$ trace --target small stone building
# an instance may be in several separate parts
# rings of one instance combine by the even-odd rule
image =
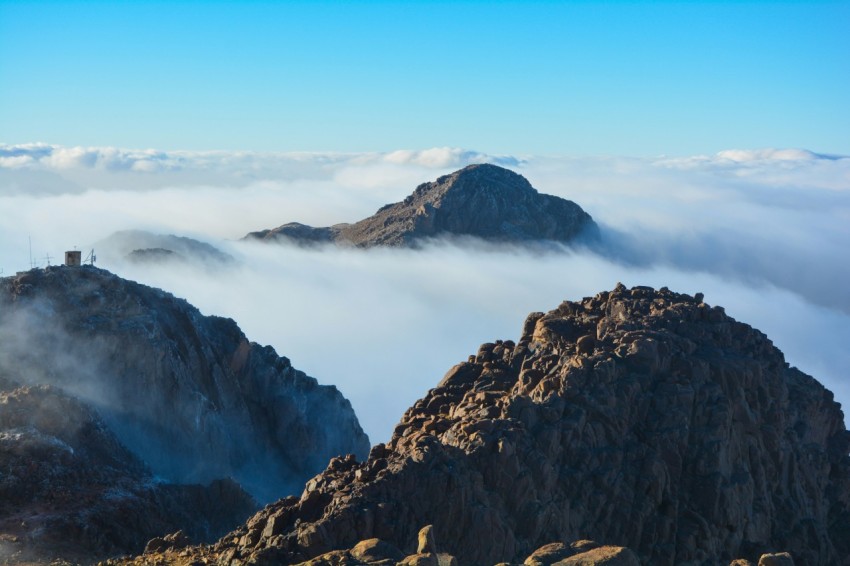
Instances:
[[[75,251],[65,251],[65,266],[81,266],[82,260],[81,251],[73,250]]]

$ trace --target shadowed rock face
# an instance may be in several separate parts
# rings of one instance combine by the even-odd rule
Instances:
[[[16,386],[0,377],[0,470],[0,542],[0,562],[18,563],[59,558],[87,563],[94,558],[141,551],[149,538],[182,528],[195,542],[214,540],[256,511],[256,503],[231,480],[219,480],[207,485],[174,485],[156,481],[148,469],[124,447],[90,408],[50,386]]]
[[[846,564],[850,551],[850,461],[842,412],[830,393],[814,379],[785,364],[783,356],[763,334],[695,298],[667,291],[617,286],[615,290],[527,317],[520,340],[484,344],[475,357],[452,368],[438,385],[406,412],[388,444],[374,446],[366,463],[350,457],[333,459],[324,472],[309,481],[301,497],[290,497],[269,506],[206,552],[226,561],[250,560],[259,563],[296,563],[335,549],[352,548],[358,541],[377,538],[410,553],[420,525],[432,523],[441,550],[456,556],[460,564],[488,564],[521,559],[548,542],[590,539],[630,547],[645,564],[720,563],[779,550],[789,551],[798,564]]]
[[[98,268],[54,267],[0,280],[0,368],[21,368],[16,377],[26,384],[50,384],[94,407],[117,438],[158,476],[173,482],[203,483],[231,476],[263,503],[301,489],[305,480],[321,470],[331,456],[352,453],[365,456],[370,446],[348,402],[333,386],[321,386],[271,349],[250,342],[231,319],[204,316],[187,302],[165,292],[122,279]]]
[[[419,186],[404,201],[382,207],[375,215],[355,223],[316,228],[297,223],[289,223],[274,229],[250,233],[246,239],[285,240],[306,244],[334,242],[343,245],[362,247],[386,246],[399,247],[415,246],[424,239],[440,237],[473,237],[500,243],[526,243],[538,241],[570,242],[581,234],[595,235],[596,226],[591,217],[573,202],[554,196],[538,193],[523,176],[495,165],[473,165]]]

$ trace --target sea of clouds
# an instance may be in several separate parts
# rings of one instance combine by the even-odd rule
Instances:
[[[163,266],[135,264],[106,248],[98,253],[100,267],[183,296],[205,313],[233,317],[251,340],[271,346],[321,383],[336,385],[350,399],[372,442],[386,441],[405,408],[436,384],[449,368],[475,352],[479,344],[497,339],[517,339],[525,315],[623,284],[661,286],[688,293],[704,292],[707,303],[724,306],[729,314],[764,331],[786,355],[787,360],[826,384],[846,407],[850,395],[850,158],[792,149],[731,150],[705,156],[640,158],[491,155],[453,148],[356,154],[156,151],[26,144],[0,146],[0,268],[5,276],[47,262],[58,263],[65,249],[86,250],[115,231],[133,229],[198,238],[232,255],[237,261],[226,265],[171,264]],[[602,248],[541,252],[435,242],[424,250],[303,248],[238,241],[247,233],[294,221],[320,226],[360,220],[384,204],[401,200],[418,185],[471,163],[492,162],[524,174],[536,189],[577,201],[602,227]]]

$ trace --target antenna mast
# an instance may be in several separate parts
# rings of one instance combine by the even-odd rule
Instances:
[[[29,257],[30,269],[34,269],[34,264],[32,256],[31,235],[29,238],[28,236],[29,244]]]
[[[96,257],[94,249],[91,249],[90,252],[83,262],[84,263],[88,262],[92,267],[96,261]]]

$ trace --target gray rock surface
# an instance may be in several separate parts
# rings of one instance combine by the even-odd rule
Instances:
[[[163,248],[144,248],[142,249],[136,249],[127,254],[127,259],[135,263],[153,263],[171,261],[185,261],[185,257],[171,250]]]
[[[518,563],[544,544],[589,538],[629,549],[646,565],[727,564],[738,558],[756,561],[760,555],[782,549],[806,565],[848,564],[850,557],[850,442],[839,405],[818,381],[786,364],[783,356],[763,334],[695,298],[670,291],[622,287],[528,317],[520,340],[483,344],[475,356],[451,369],[438,385],[406,412],[388,444],[375,446],[364,463],[350,457],[333,459],[325,471],[308,482],[303,494],[273,503],[206,552],[234,563],[275,564],[303,561],[368,538],[380,538],[410,553],[422,524],[431,524],[440,548],[465,564]],[[593,543],[570,548],[593,559]],[[617,551],[621,563],[635,563],[627,552]]]
[[[108,262],[124,258],[134,262],[188,262],[213,267],[228,266],[236,261],[233,257],[212,245],[192,238],[170,234],[159,234],[141,230],[126,230],[116,232],[93,244],[99,258]]]
[[[302,489],[305,480],[321,470],[331,457],[342,454],[367,455],[370,446],[349,403],[334,386],[324,386],[295,368],[271,348],[250,342],[231,319],[203,315],[185,301],[162,291],[119,278],[101,269],[86,267],[60,267],[32,270],[16,277],[0,279],[0,369],[6,369],[24,384],[50,384],[96,408],[103,420],[126,447],[144,461],[156,475],[172,482],[204,483],[231,476],[262,503]]]
[[[414,247],[431,238],[472,237],[499,243],[527,243],[544,241],[571,242],[581,235],[594,236],[597,228],[591,217],[573,202],[555,196],[538,193],[522,175],[489,163],[470,166],[417,187],[414,192],[402,201],[382,207],[373,216],[352,224],[341,224],[329,227],[315,228],[298,223],[288,223],[274,229],[249,233],[246,239],[293,241],[300,244],[335,243],[346,246],[367,247],[381,246]]]

